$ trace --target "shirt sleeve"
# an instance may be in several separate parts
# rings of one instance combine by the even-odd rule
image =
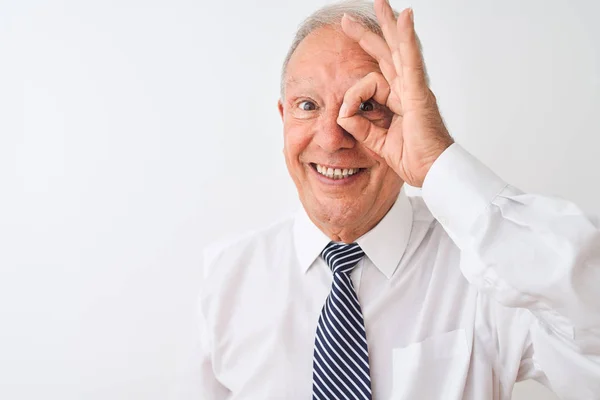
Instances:
[[[600,391],[600,224],[597,219],[587,216],[574,204],[562,199],[529,194],[509,185],[457,144],[453,144],[434,163],[425,180],[422,193],[427,206],[461,251],[460,268],[467,280],[481,291],[506,307],[527,309],[534,317],[527,333],[531,344],[523,354],[519,378],[535,377],[549,386],[562,398],[571,399],[597,398]]]

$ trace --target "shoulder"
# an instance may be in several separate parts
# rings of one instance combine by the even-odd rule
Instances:
[[[284,256],[292,254],[293,250],[293,234],[294,216],[289,216],[263,228],[246,232],[227,239],[214,242],[205,247],[203,257],[203,272],[200,283],[199,304],[202,311],[209,319],[220,313],[233,313],[237,303],[232,300],[242,297],[247,300],[259,298],[263,293],[267,293],[272,282],[277,281],[277,276],[288,268],[281,268]]]
[[[268,256],[284,249],[287,244],[292,242],[292,235],[294,219],[294,215],[290,215],[262,228],[248,231],[225,239],[213,242],[206,246],[203,251],[203,275],[205,280],[209,280],[216,274],[222,274],[229,270],[240,268],[251,264],[258,258],[265,260]]]

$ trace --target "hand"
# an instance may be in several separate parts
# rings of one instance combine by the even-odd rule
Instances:
[[[346,92],[337,123],[368,148],[386,160],[390,167],[408,184],[412,186],[421,187],[430,167],[443,151],[454,142],[444,124],[437,105],[435,97],[427,85],[423,59],[414,28],[412,9],[405,9],[399,16],[397,22],[389,4],[384,0],[375,0],[375,11],[385,37],[383,38],[370,31],[347,15],[342,18],[342,27],[345,34],[359,43],[361,47],[379,63],[381,73],[370,73],[354,85]],[[358,111],[360,104],[370,98],[390,109],[394,114],[388,128],[375,125]]]

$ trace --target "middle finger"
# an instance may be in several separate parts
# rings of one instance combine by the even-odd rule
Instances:
[[[375,0],[374,5],[374,9],[385,39],[385,41],[392,56],[392,60],[397,72],[401,71],[401,67],[393,55],[394,50],[397,48],[398,42],[398,36],[396,27],[397,23],[395,14],[389,3],[389,0]]]

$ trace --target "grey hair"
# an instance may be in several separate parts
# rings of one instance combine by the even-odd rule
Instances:
[[[318,29],[323,27],[340,25],[343,15],[347,14],[353,17],[357,20],[366,28],[381,37],[383,37],[383,33],[374,10],[373,2],[362,0],[344,0],[339,2],[324,6],[307,17],[300,25],[295,35],[291,46],[284,60],[281,75],[281,80],[280,93],[282,100],[285,95],[285,78],[288,64],[292,56],[299,45],[309,34]],[[417,35],[417,41],[421,50],[422,48],[421,43]],[[393,10],[396,19],[399,14],[396,10]],[[428,82],[427,72],[426,72],[426,78]]]

